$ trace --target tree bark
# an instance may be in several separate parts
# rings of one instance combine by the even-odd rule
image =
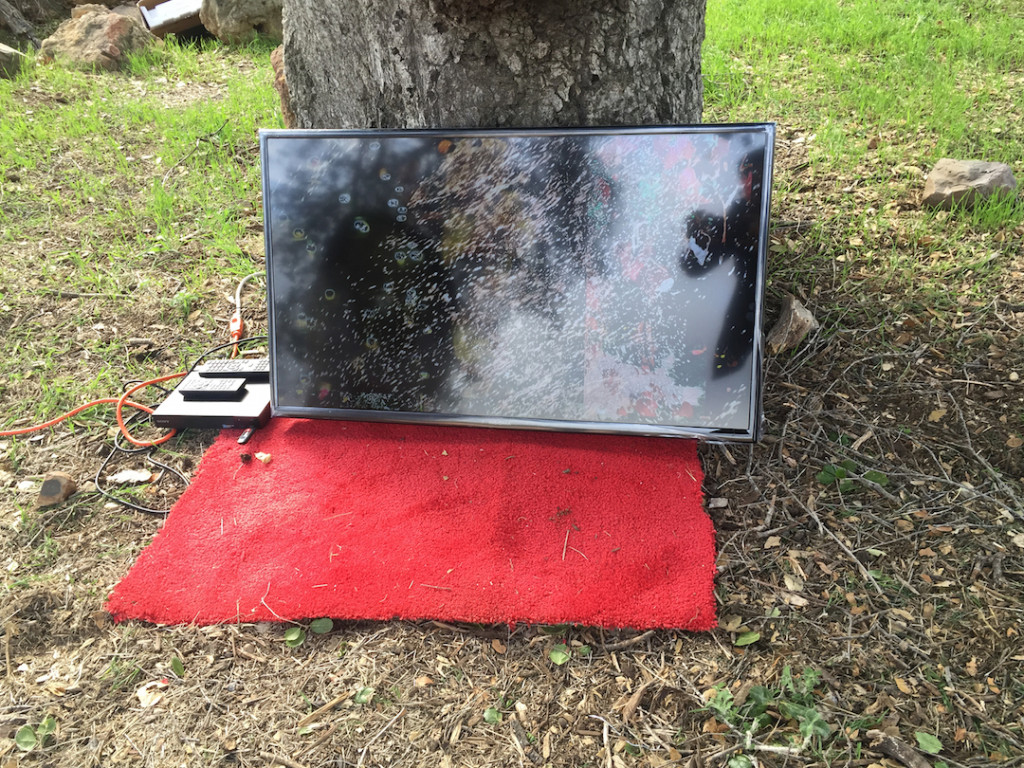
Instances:
[[[702,109],[700,51],[704,33],[705,0],[332,0],[286,0],[284,10],[285,70],[298,128],[500,127],[675,124],[699,123]]]
[[[27,21],[18,8],[14,6],[7,0],[0,0],[0,21],[16,36],[28,38],[38,48],[40,43],[34,34],[32,25]]]

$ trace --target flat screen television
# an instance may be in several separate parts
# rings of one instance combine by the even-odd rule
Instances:
[[[750,441],[758,439],[761,421],[762,311],[774,128],[772,124],[521,130],[268,130],[261,133],[273,415],[279,416],[562,430]]]

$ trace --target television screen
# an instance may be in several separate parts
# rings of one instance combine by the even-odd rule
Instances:
[[[774,128],[771,124],[683,127],[529,130],[364,131],[277,130],[261,132],[273,414],[284,416],[396,421],[754,440],[760,430],[761,314]]]

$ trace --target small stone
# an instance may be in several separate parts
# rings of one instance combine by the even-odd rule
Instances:
[[[787,294],[783,304],[780,316],[768,335],[767,342],[773,355],[797,347],[810,331],[818,329],[820,325],[812,313],[797,298]]]
[[[72,476],[63,472],[51,472],[44,477],[36,502],[37,508],[56,505],[64,501],[77,491],[77,483]]]
[[[993,196],[1011,196],[1016,194],[1017,182],[1010,167],[1001,163],[943,158],[936,163],[926,180],[923,194],[922,203],[925,207],[948,210],[955,205],[972,206],[978,201]]]
[[[21,69],[26,59],[25,55],[16,49],[0,43],[0,77],[13,78]]]

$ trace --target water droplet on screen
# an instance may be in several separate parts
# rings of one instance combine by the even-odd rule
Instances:
[[[369,144],[369,149],[373,151],[375,151],[379,150],[381,146],[380,142],[376,141],[374,141]]]
[[[339,203],[345,205],[349,204],[351,201],[351,195],[348,193],[343,193],[339,195],[338,200]]]
[[[387,201],[388,207],[394,208],[398,208],[399,204],[399,200],[396,198],[392,198]]]
[[[311,241],[307,241],[306,247],[306,251],[312,254],[317,251],[317,245]]]
[[[395,219],[399,222],[405,222],[408,218],[404,215],[398,215]]]
[[[368,222],[362,217],[357,217],[353,225],[355,230],[363,234],[367,234],[370,230],[370,226]]]
[[[333,289],[326,289],[324,293],[324,298],[329,301],[333,301],[336,297],[336,291]]]
[[[400,185],[399,185],[395,187],[395,192],[400,194],[400,193],[404,192],[404,186]]]
[[[292,237],[297,240],[305,239],[306,235],[304,230],[300,228],[297,228],[292,231]]]
[[[389,181],[391,178],[391,173],[385,168],[381,168],[379,174],[379,178],[383,181]]]

